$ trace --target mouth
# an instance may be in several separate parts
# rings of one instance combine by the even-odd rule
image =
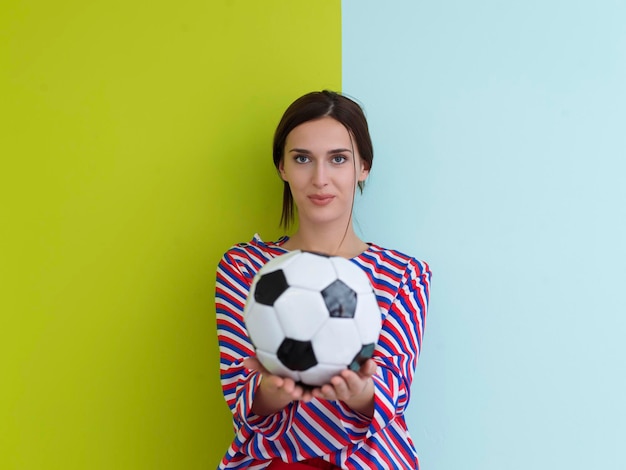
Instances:
[[[310,199],[312,203],[316,205],[323,206],[328,204],[331,203],[334,198],[334,196],[330,195],[311,195],[307,197]]]

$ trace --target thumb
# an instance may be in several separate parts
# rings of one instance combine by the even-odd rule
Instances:
[[[263,365],[256,356],[251,357],[243,359],[242,365],[246,368],[253,371],[259,372],[265,375],[270,375],[270,373]]]
[[[364,362],[360,370],[360,373],[364,375],[369,377],[374,375],[375,374],[377,369],[377,365],[375,361],[371,359],[368,359],[368,360]]]
[[[246,368],[250,370],[259,371],[259,372],[263,370],[263,368],[259,361],[256,357],[248,357],[243,360],[242,365]]]

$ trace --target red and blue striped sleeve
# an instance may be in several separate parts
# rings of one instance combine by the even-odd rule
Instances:
[[[410,258],[400,286],[388,312],[384,317],[384,322],[375,353],[374,358],[379,367],[377,373],[373,378],[376,388],[374,413],[368,433],[368,437],[384,428],[395,418],[403,415],[409,402],[411,385],[415,371],[422,341],[430,292],[431,273],[427,264]]]
[[[238,433],[243,427],[244,434],[260,433],[269,439],[275,439],[283,433],[289,425],[288,408],[268,416],[258,416],[251,412],[254,394],[260,382],[260,374],[255,371],[250,371],[243,366],[243,359],[254,355],[254,349],[248,337],[243,318],[244,307],[254,274],[249,272],[235,260],[236,254],[229,250],[223,257],[218,265],[216,276],[216,287],[215,294],[217,331],[220,360],[220,377],[224,397],[233,415],[235,429]]]

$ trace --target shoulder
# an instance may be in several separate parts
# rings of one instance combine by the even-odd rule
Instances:
[[[410,276],[408,277],[427,275],[429,278],[431,274],[430,266],[427,262],[395,249],[386,248],[370,242],[369,247],[359,258],[371,265],[373,270],[378,271],[384,271],[390,273],[394,273],[403,277]]]
[[[243,274],[251,277],[266,263],[270,260],[287,252],[281,246],[286,241],[286,237],[281,237],[278,241],[264,242],[260,237],[256,233],[251,240],[247,242],[238,243],[230,247],[224,254],[219,265],[227,264],[236,266]]]
[[[430,289],[432,273],[429,264],[422,260],[395,249],[384,248],[375,244],[370,244],[370,249],[363,253],[360,262],[367,263],[361,266],[367,271],[380,303],[389,305],[397,299],[410,311],[420,311],[425,312],[430,296]]]

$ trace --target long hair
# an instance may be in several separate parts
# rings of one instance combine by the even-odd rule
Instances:
[[[373,161],[373,148],[366,118],[360,105],[351,99],[339,93],[327,90],[305,94],[296,100],[287,108],[280,121],[274,134],[273,147],[273,161],[277,171],[284,157],[284,152],[287,136],[294,128],[306,122],[326,117],[331,117],[341,123],[348,131],[355,144],[366,169],[370,171]],[[295,206],[292,194],[288,183],[283,181],[283,201],[280,225],[286,229],[293,223],[295,214]],[[359,191],[363,190],[364,182],[358,182]]]

